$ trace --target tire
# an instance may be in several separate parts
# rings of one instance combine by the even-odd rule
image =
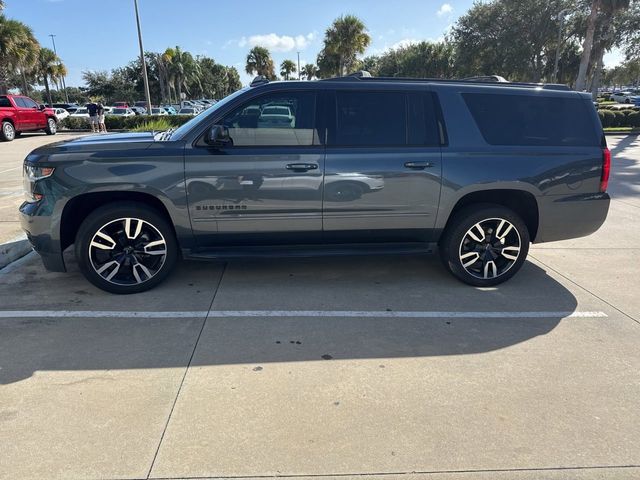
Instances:
[[[12,123],[8,121],[3,121],[1,126],[0,133],[0,140],[8,142],[14,140],[16,136],[16,132],[14,127]]]
[[[528,253],[530,238],[527,227],[522,219],[510,209],[498,205],[485,204],[465,207],[454,215],[440,241],[440,255],[445,267],[457,278],[463,282],[476,287],[487,287],[500,284],[515,275],[522,266]]]
[[[95,210],[83,221],[77,233],[75,243],[75,255],[81,271],[90,282],[99,288],[108,292],[119,294],[139,293],[150,289],[162,282],[169,274],[175,265],[178,257],[178,247],[172,227],[166,219],[156,210],[145,205],[133,202],[119,202],[106,205]]]
[[[47,120],[47,126],[45,129],[45,133],[48,135],[55,135],[57,132],[57,123],[55,119],[51,117],[50,116]]]

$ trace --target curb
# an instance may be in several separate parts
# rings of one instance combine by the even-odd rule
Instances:
[[[634,130],[632,131],[605,131],[604,134],[607,135],[636,135],[640,134],[640,130]]]
[[[12,241],[6,243],[0,244],[0,269],[28,254],[32,249],[31,245],[27,239],[23,237],[19,237]]]

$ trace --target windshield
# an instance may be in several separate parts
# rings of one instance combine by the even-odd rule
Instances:
[[[202,123],[207,121],[222,107],[247,91],[251,87],[246,87],[237,91],[221,100],[207,110],[207,112],[195,117],[175,130],[171,136],[172,140],[179,140],[190,131]]]
[[[113,109],[113,113],[116,114],[123,114],[127,113],[127,109],[118,108],[114,108],[116,109]]]

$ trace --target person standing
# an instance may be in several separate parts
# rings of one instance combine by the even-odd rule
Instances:
[[[104,106],[100,100],[97,105],[98,128],[99,132],[106,133],[107,133],[105,122],[105,111]]]
[[[89,116],[90,121],[91,129],[93,133],[99,133],[98,113],[97,115],[98,105],[93,101],[87,105],[87,109]]]

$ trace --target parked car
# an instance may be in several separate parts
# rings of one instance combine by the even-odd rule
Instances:
[[[165,116],[169,114],[167,112],[165,109],[161,107],[156,107],[158,108],[152,108],[151,114],[154,115],[161,115]]]
[[[177,115],[177,110],[171,105],[164,105],[160,108],[162,108],[170,115]]]
[[[61,108],[66,110],[70,114],[75,112],[80,106],[76,103],[54,103],[51,108],[57,109]]]
[[[38,104],[30,98],[22,95],[0,95],[0,141],[11,141],[24,132],[43,130],[49,135],[54,135],[57,131],[57,121],[54,110]]]
[[[77,109],[76,108],[75,112],[69,115],[70,118],[81,118],[89,122],[90,118],[87,107],[81,107]]]
[[[112,106],[115,108],[129,108],[129,106],[128,102],[120,101],[118,102],[114,102]]]
[[[57,121],[59,122],[63,120],[68,117],[69,117],[69,113],[66,109],[62,108],[55,108],[54,111]]]
[[[269,82],[261,78],[178,128],[162,132],[112,134],[104,138],[86,137],[38,148],[26,157],[24,166],[27,201],[20,207],[23,228],[48,270],[65,271],[63,251],[73,243],[79,268],[90,282],[111,293],[130,293],[148,290],[166,278],[179,258],[217,259],[241,256],[366,255],[385,253],[423,254],[437,247],[445,268],[460,280],[476,287],[499,285],[517,273],[525,262],[530,244],[585,236],[597,230],[606,219],[610,201],[607,189],[611,158],[590,94],[571,91],[566,86],[500,82],[400,79],[353,76],[314,82]],[[258,122],[261,113],[274,106],[287,106],[292,121],[285,126]]]
[[[119,116],[126,117],[135,116],[135,114],[131,108],[122,108],[114,107],[108,114],[108,115],[113,116]]]
[[[133,106],[129,108],[133,111],[133,113],[136,115],[142,115],[147,113],[147,112],[146,108],[137,106]]]
[[[181,108],[178,113],[178,115],[187,115],[196,116],[198,113],[196,109],[194,108],[188,107],[190,108]]]
[[[634,104],[640,104],[640,95],[639,95],[627,90],[628,91],[616,92],[612,93],[611,96],[612,99],[619,103]]]

